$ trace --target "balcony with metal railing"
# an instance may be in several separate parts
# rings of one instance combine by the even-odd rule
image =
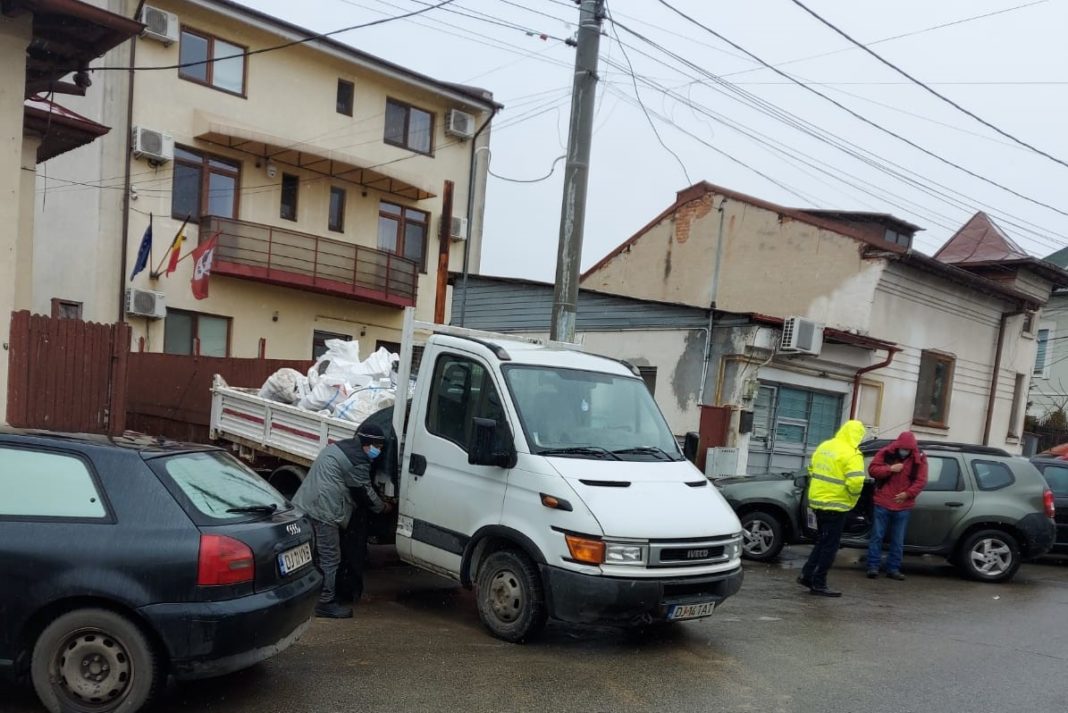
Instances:
[[[251,280],[399,308],[416,305],[418,263],[386,251],[281,228],[215,216],[206,216],[201,219],[200,240],[206,240],[215,233],[220,234],[211,274]]]

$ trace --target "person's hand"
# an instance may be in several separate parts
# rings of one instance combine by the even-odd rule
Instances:
[[[380,514],[387,514],[393,511],[395,507],[394,503],[389,500],[383,500],[383,508]]]
[[[903,471],[903,464],[899,463],[890,466],[890,471],[893,473],[897,473]]]
[[[908,493],[903,491],[899,493],[894,496],[894,501],[900,503],[905,502],[908,498]]]

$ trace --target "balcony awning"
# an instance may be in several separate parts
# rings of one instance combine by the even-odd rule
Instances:
[[[42,138],[36,152],[36,162],[40,163],[71,150],[90,143],[99,137],[108,133],[110,128],[80,115],[48,99],[36,96],[25,100],[24,109],[23,133],[32,135]]]
[[[275,136],[261,131],[235,125],[227,120],[198,113],[195,117],[195,138],[259,157],[371,188],[412,200],[420,200],[435,197],[435,193],[395,164],[381,164],[349,153],[304,142]]]

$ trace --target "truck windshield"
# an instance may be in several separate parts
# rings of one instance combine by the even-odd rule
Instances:
[[[554,367],[507,365],[503,371],[532,453],[590,459],[674,461],[683,459],[676,442],[644,382],[637,378],[587,371]]]

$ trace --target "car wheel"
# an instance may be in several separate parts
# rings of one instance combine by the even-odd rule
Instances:
[[[50,713],[133,713],[141,709],[153,696],[162,677],[157,656],[146,637],[136,625],[117,613],[101,609],[81,609],[62,615],[45,628],[36,641],[32,654],[31,678],[38,696]]]
[[[1002,582],[1012,578],[1021,565],[1021,557],[1019,547],[1015,538],[1006,532],[999,530],[981,530],[969,536],[962,546],[958,560],[959,565],[967,576],[977,580],[989,582]]]
[[[740,520],[742,527],[742,555],[747,559],[758,561],[768,561],[774,559],[784,547],[783,527],[777,518],[769,513],[762,511],[751,511],[741,516]]]
[[[500,550],[489,555],[479,568],[476,597],[480,619],[493,635],[510,642],[521,642],[534,635],[544,626],[547,616],[543,589],[539,574],[533,563],[522,553],[512,550]]]
[[[289,501],[293,498],[303,481],[307,473],[304,469],[294,466],[280,466],[272,472],[267,481]]]

